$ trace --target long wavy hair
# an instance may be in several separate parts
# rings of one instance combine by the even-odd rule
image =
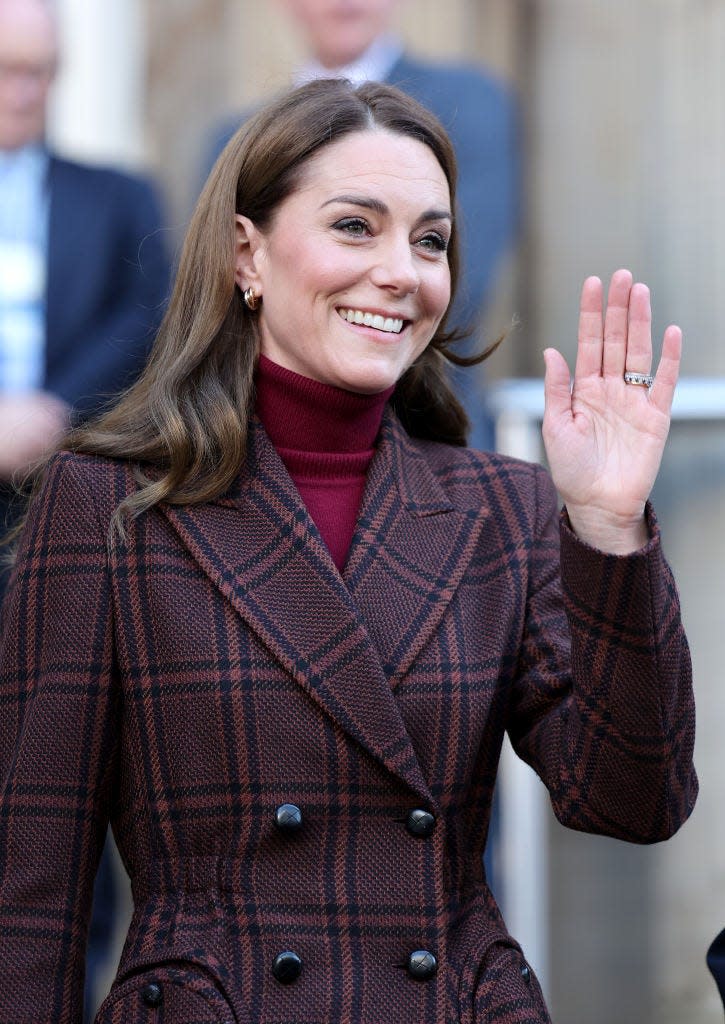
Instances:
[[[264,231],[285,198],[295,190],[307,161],[320,150],[351,133],[378,128],[417,139],[432,150],[445,175],[455,209],[456,163],[452,145],[438,120],[416,101],[391,86],[369,83],[356,87],[342,80],[316,81],[282,95],[238,130],[219,157],[200,196],[187,233],[170,302],[143,375],[111,407],[90,422],[73,429],[59,446],[80,453],[119,458],[133,463],[139,488],[120,505],[111,528],[122,533],[125,514],[135,516],[160,502],[187,504],[212,500],[227,491],[245,459],[249,418],[254,406],[254,372],[259,349],[258,317],[247,309],[235,280],[235,214],[243,214]],[[474,356],[457,355],[451,345],[461,336],[447,330],[444,319],[427,347],[399,381],[391,402],[410,434],[458,445],[466,444],[467,417],[446,379],[446,362],[469,366],[484,359],[496,345]],[[453,296],[460,268],[455,222],[448,250]]]

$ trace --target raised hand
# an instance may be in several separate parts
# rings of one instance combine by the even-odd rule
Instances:
[[[631,272],[621,269],[612,276],[604,318],[602,282],[594,276],[585,280],[581,295],[578,348],[573,386],[565,359],[556,349],[546,349],[544,440],[552,476],[566,506],[573,529],[583,540],[605,551],[627,554],[648,541],[643,509],[657,474],[669,428],[670,411],[680,363],[681,329],[672,325],[665,330],[661,355],[652,387],[625,382],[625,372],[651,374],[652,362],[650,291],[644,284],[633,284]]]

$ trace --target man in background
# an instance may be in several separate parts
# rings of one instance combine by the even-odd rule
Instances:
[[[519,163],[516,106],[512,92],[480,68],[453,63],[440,64],[419,60],[406,53],[400,40],[392,31],[392,20],[399,0],[278,0],[300,31],[310,58],[295,74],[293,84],[298,85],[319,77],[344,77],[359,85],[365,81],[385,81],[402,89],[433,112],[446,128],[454,144],[459,166],[459,221],[463,269],[458,295],[449,324],[473,330],[473,348],[481,347],[476,332],[484,309],[495,288],[497,273],[514,240],[519,217]],[[479,448],[493,447],[492,428],[475,368],[459,373],[454,382],[472,421],[471,446]],[[239,118],[225,126],[215,144],[215,157],[239,125]]]
[[[44,141],[48,96],[58,63],[57,30],[50,5],[44,0],[0,0],[0,482],[0,527],[6,527],[11,492],[10,481],[56,442],[74,418],[92,413],[108,397],[129,384],[142,367],[168,287],[168,267],[159,232],[162,216],[149,183],[118,171],[89,167],[63,160],[50,151]]]
[[[91,415],[106,399],[132,382],[144,363],[168,288],[168,266],[160,235],[161,215],[149,183],[114,170],[94,168],[62,160],[44,143],[48,97],[58,63],[58,37],[52,10],[44,0],[0,0],[0,531],[5,532],[17,511],[11,481],[55,444],[75,418]],[[97,879],[89,946],[88,968],[91,984],[108,951],[113,928],[114,886],[111,863],[105,855]],[[0,574],[0,597],[5,587],[7,572]]]

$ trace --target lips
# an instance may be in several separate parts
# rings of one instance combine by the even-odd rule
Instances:
[[[339,315],[347,322],[364,326],[372,327],[385,333],[399,334],[408,321],[398,317],[385,316],[381,314],[353,308],[338,308]]]

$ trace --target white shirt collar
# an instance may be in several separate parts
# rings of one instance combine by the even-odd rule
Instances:
[[[330,69],[313,60],[298,68],[293,77],[294,85],[299,86],[320,78],[344,78],[350,80],[356,86],[368,81],[384,81],[403,52],[403,46],[399,39],[392,35],[384,35],[377,38],[358,59],[342,67]]]

